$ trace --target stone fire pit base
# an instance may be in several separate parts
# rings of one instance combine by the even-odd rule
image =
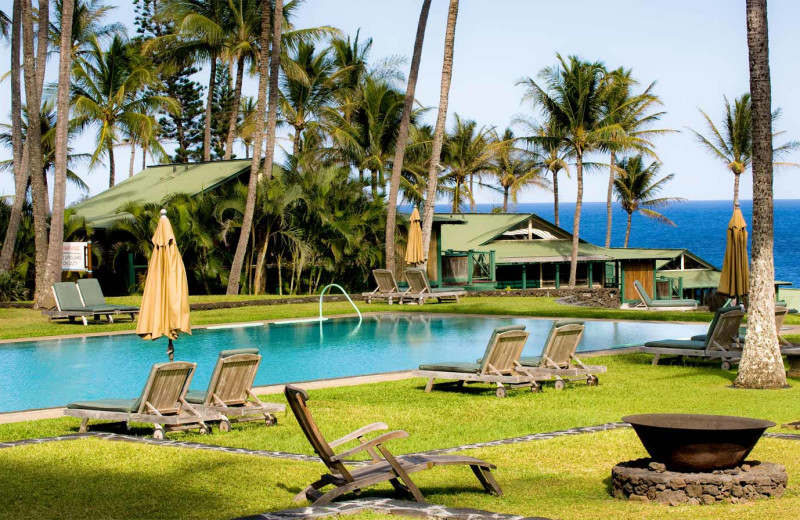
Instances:
[[[707,473],[687,473],[666,471],[665,466],[650,459],[639,459],[618,464],[612,470],[612,495],[617,498],[626,498],[633,501],[656,502],[673,506],[687,504],[691,505],[710,504],[717,502],[740,503],[752,501],[760,498],[781,497],[789,480],[784,466],[775,463],[752,461],[748,461],[737,468]]]

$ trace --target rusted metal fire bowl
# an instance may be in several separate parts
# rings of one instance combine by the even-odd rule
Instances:
[[[622,420],[631,424],[651,457],[656,461],[665,464],[670,471],[695,472],[706,472],[733,468],[739,466],[745,459],[767,428],[775,426],[773,422],[749,418],[726,416],[683,414],[642,414],[623,417]]]

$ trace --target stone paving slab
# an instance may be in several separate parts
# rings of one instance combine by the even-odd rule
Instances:
[[[326,518],[369,512],[374,512],[407,517],[462,520],[549,520],[543,517],[527,517],[472,509],[456,508],[450,508],[434,504],[390,499],[355,499],[357,500],[344,501],[322,506],[311,506],[268,513],[241,518],[237,520],[292,520]]]

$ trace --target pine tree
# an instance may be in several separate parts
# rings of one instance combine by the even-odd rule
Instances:
[[[214,109],[211,122],[211,152],[212,159],[221,159],[224,155],[224,147],[228,136],[230,114],[232,109],[233,103],[234,89],[232,83],[232,78],[229,67],[221,66],[216,68],[215,88],[212,94],[212,105]]]
[[[189,78],[198,71],[193,67],[159,62],[160,74],[164,87],[163,93],[177,100],[181,108],[179,113],[168,113],[159,118],[160,138],[173,141],[177,144],[172,160],[176,162],[187,162],[191,160],[199,160],[202,156],[203,126],[203,110],[204,106],[202,98],[204,87]],[[156,15],[160,7],[159,0],[134,0],[136,13],[135,24],[137,28],[137,39],[145,40],[163,36],[175,32],[171,21],[159,19]]]

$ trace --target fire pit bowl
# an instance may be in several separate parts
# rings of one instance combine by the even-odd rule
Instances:
[[[775,426],[774,422],[748,418],[728,416],[682,414],[643,414],[623,417],[623,421],[630,423],[648,452],[655,461],[662,463],[671,471],[700,472],[729,469],[739,466],[745,459],[767,428]]]

